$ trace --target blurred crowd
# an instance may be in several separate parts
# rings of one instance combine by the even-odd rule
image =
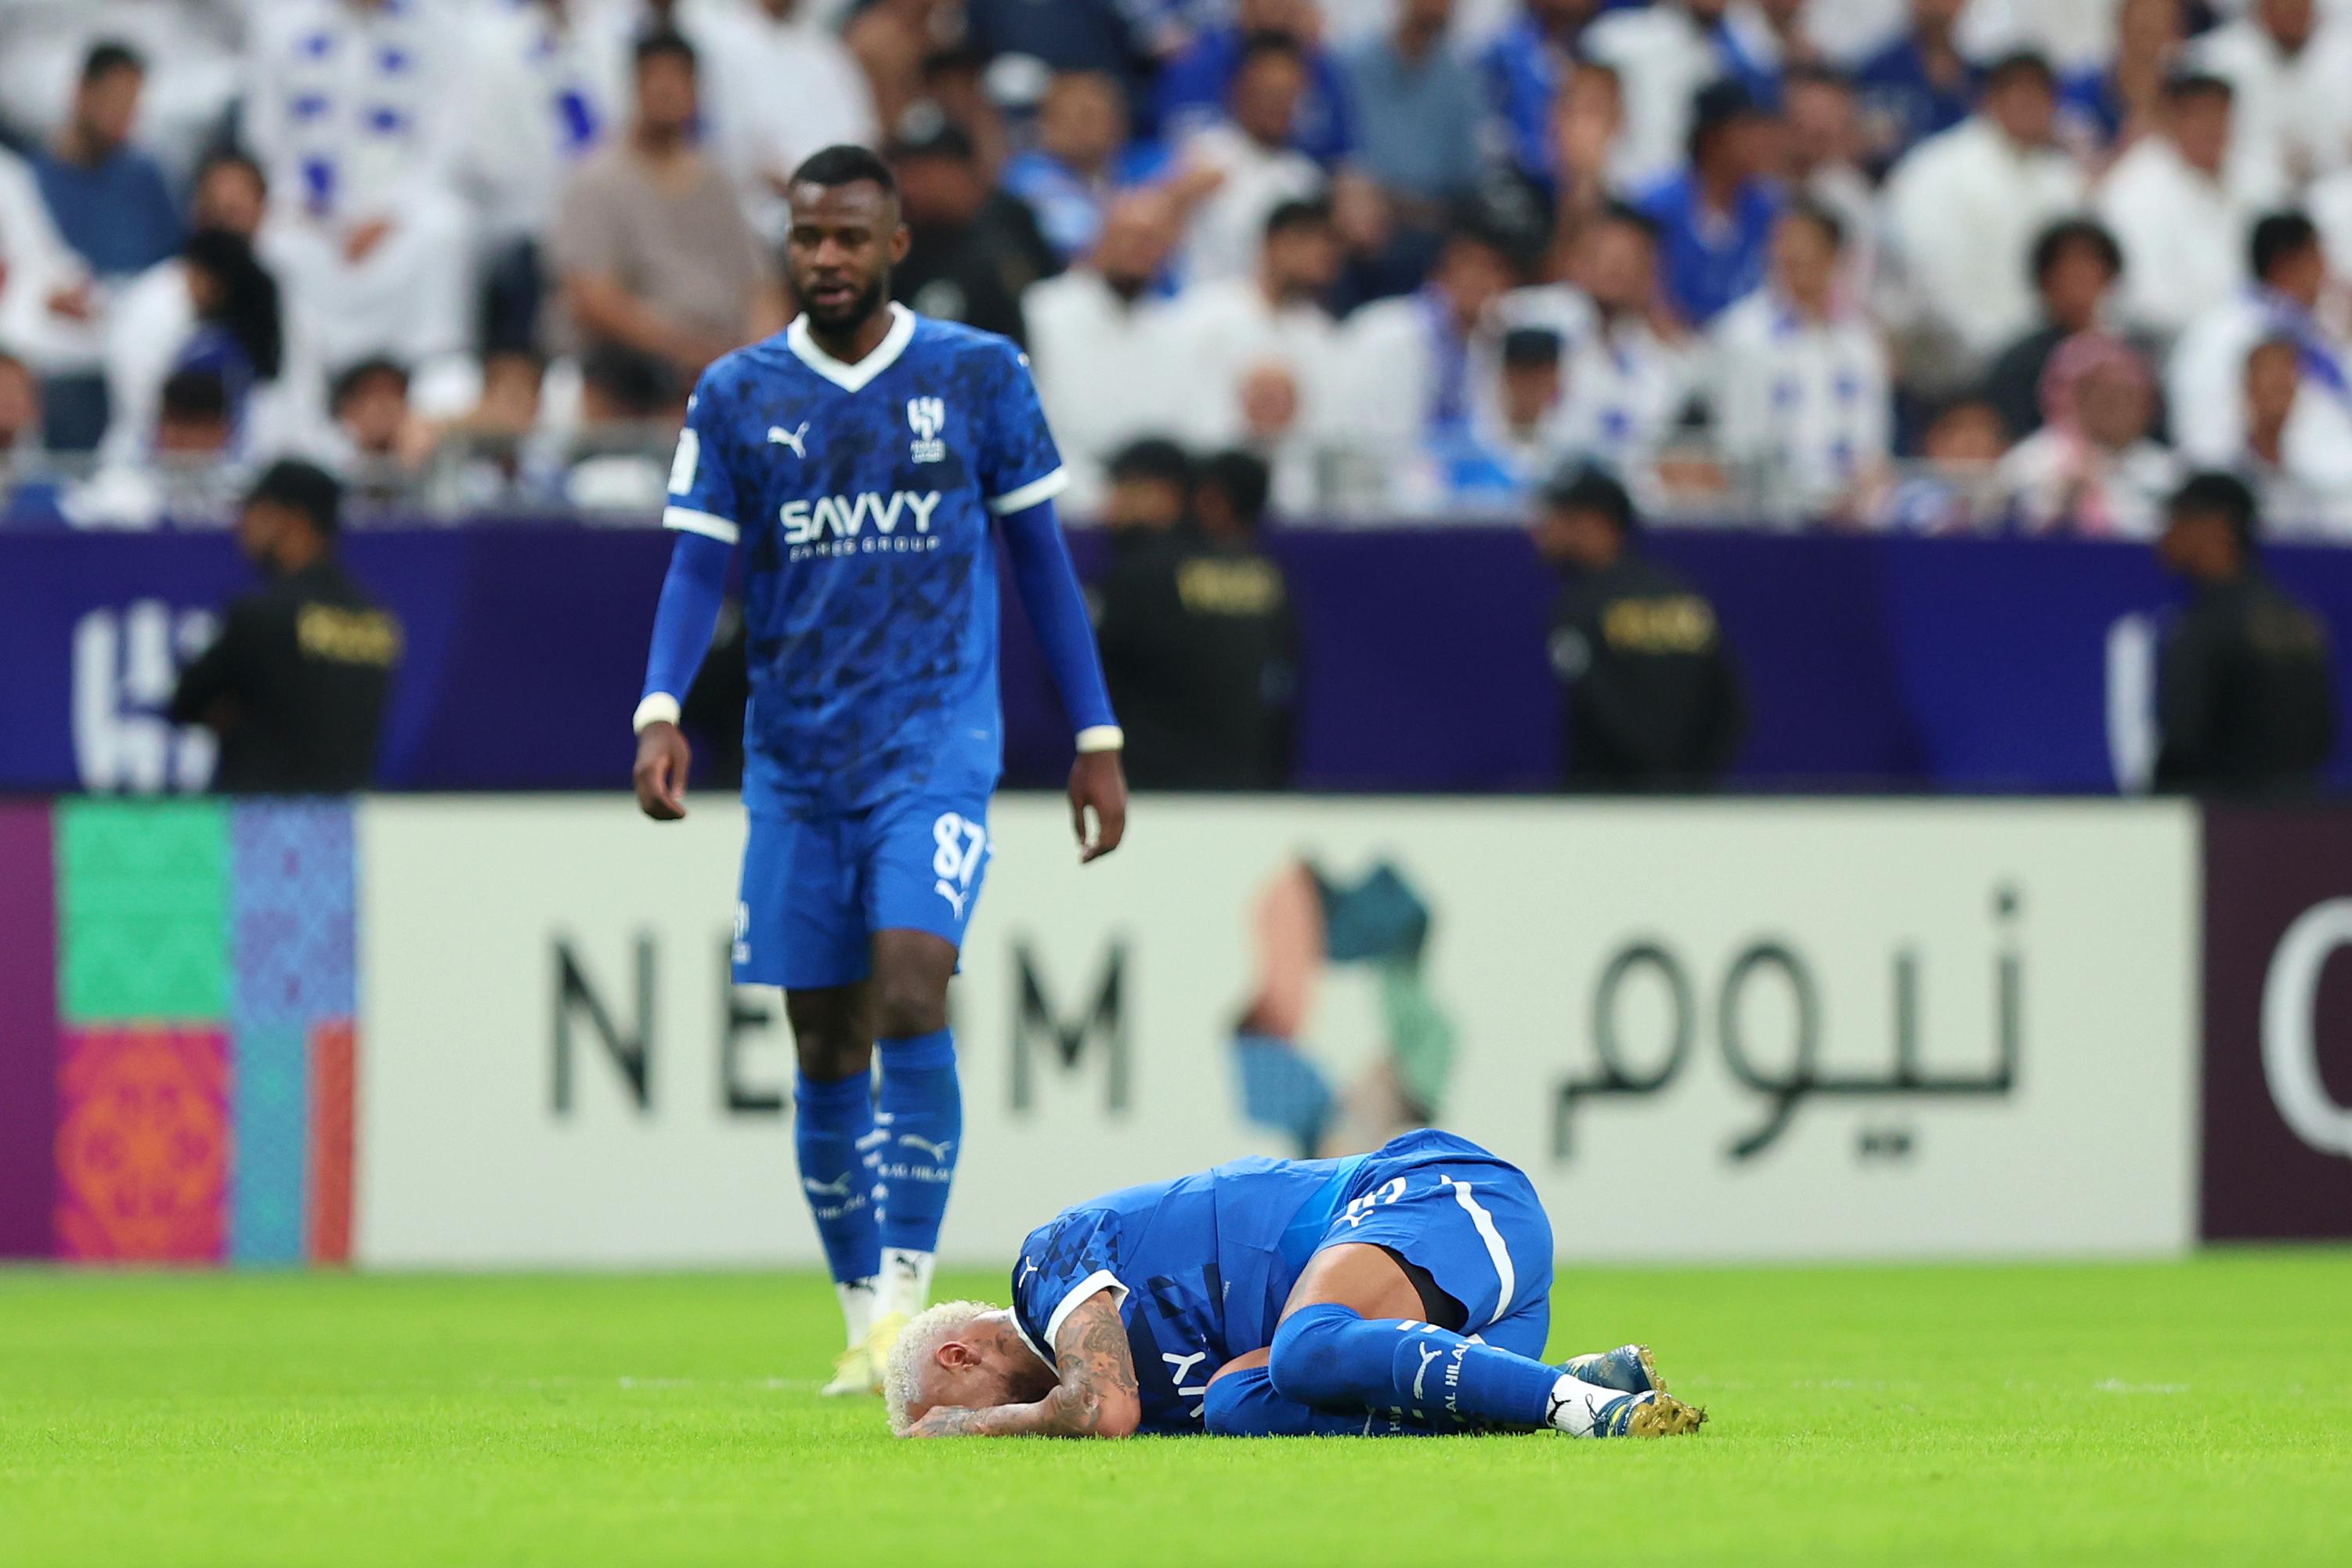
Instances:
[[[667,447],[697,374],[720,353],[781,327],[793,309],[776,265],[787,173],[811,151],[844,140],[879,146],[897,168],[914,245],[896,284],[908,304],[1022,340],[1077,479],[1076,513],[1101,506],[1109,458],[1148,437],[1263,460],[1276,512],[1297,518],[1466,518],[1517,512],[1565,456],[1607,464],[1663,519],[1933,531],[2008,530],[2151,537],[2184,475],[2221,468],[2247,479],[2278,535],[2352,539],[2352,0],[0,0],[0,440],[16,519],[126,527],[215,510],[271,458],[300,454],[342,474],[356,504],[441,513],[558,508],[642,521],[659,509]]]

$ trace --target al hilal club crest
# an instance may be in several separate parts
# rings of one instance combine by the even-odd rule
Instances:
[[[917,463],[936,462],[944,458],[946,449],[941,436],[946,419],[946,410],[942,399],[935,395],[908,398],[907,405],[908,422],[915,437],[910,445],[910,459]]]

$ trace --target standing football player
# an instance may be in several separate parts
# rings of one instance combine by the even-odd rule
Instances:
[[[812,155],[792,176],[786,266],[803,312],[783,333],[721,357],[699,379],[673,464],[664,524],[679,534],[658,604],[644,696],[636,710],[635,795],[651,818],[682,817],[689,751],[677,725],[680,702],[711,639],[732,549],[742,544],[750,679],[744,793],[750,821],[731,956],[737,983],[782,986],[798,1053],[796,1143],[799,1169],[846,1317],[848,1344],[826,1394],[877,1393],[889,1343],[928,1300],[934,1254],[962,1134],[946,992],[989,859],[988,805],[1002,766],[995,519],[1019,593],[1076,733],[1068,792],[1084,861],[1118,847],[1127,806],[1118,729],[1082,597],[1052,502],[1066,479],[1023,355],[1005,338],[919,317],[890,300],[890,272],[909,247],[890,169],[867,150],[838,145]]]

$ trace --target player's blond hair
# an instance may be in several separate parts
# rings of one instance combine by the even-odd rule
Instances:
[[[1003,1310],[990,1303],[972,1300],[951,1300],[933,1305],[910,1320],[890,1348],[883,1375],[887,1415],[892,1432],[903,1436],[908,1425],[908,1411],[920,1394],[920,1385],[940,1348],[980,1318]]]

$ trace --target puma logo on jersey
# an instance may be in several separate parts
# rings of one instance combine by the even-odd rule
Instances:
[[[941,879],[936,882],[934,890],[950,903],[958,920],[961,921],[965,917],[968,892]]]
[[[813,1178],[803,1177],[803,1184],[808,1192],[822,1195],[845,1197],[849,1195],[855,1173],[846,1173],[841,1177],[831,1183],[822,1183]]]
[[[843,539],[858,537],[870,523],[875,532],[887,536],[895,532],[903,521],[911,521],[916,533],[929,534],[931,517],[940,499],[940,491],[898,491],[887,493],[862,492],[854,496],[830,495],[785,502],[778,511],[787,545],[806,545],[829,535]]]
[[[1424,1349],[1416,1347],[1421,1361],[1412,1387],[1412,1396],[1417,1402],[1423,1397],[1423,1382],[1429,1363],[1444,1353],[1444,1346]]]
[[[796,457],[805,460],[807,456],[803,443],[810,426],[805,420],[796,430],[788,432],[779,426],[771,426],[767,432],[768,443],[788,447]]]
[[[956,1141],[952,1139],[935,1142],[909,1134],[900,1134],[897,1140],[899,1143],[928,1153],[934,1163],[944,1163]]]

